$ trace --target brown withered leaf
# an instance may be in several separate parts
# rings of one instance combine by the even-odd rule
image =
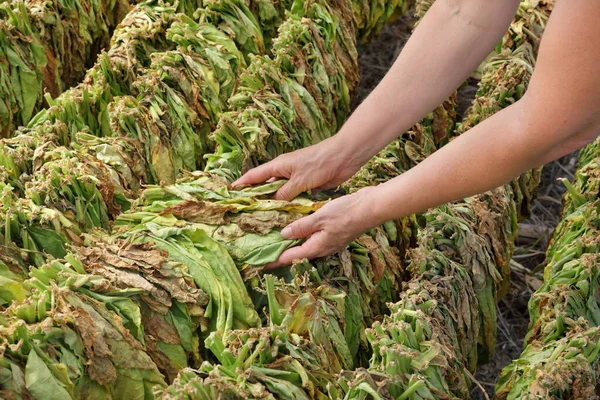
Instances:
[[[166,277],[162,276],[159,278],[155,277],[154,274],[149,274],[145,276],[147,280],[160,286],[168,292],[173,298],[182,303],[195,303],[200,305],[204,305],[208,304],[208,295],[201,290],[188,284],[183,277]]]
[[[276,211],[256,211],[254,212],[247,212],[238,214],[234,214],[226,218],[228,223],[233,223],[239,226],[243,231],[256,234],[265,235],[276,229],[281,229],[293,222],[301,218],[304,215],[297,213],[284,213]]]
[[[353,268],[350,251],[346,248],[344,248],[339,252],[340,260],[344,274],[346,277],[351,278],[353,275]]]
[[[160,371],[166,378],[168,383],[172,383],[178,375],[180,371],[179,370],[168,357],[166,354],[158,349],[156,342],[152,337],[146,335],[145,339],[146,345],[146,352],[152,359]]]
[[[141,307],[142,317],[142,323],[144,327],[144,334],[157,340],[169,344],[181,344],[179,335],[175,325],[167,323],[164,316],[146,307]]]
[[[141,289],[148,293],[152,301],[147,303],[158,312],[165,314],[167,313],[172,304],[171,297],[165,290],[157,287],[141,276],[137,273],[126,270],[119,269],[106,265],[97,267],[93,267],[90,272],[96,275],[103,276],[114,284],[114,286],[121,288],[136,288]]]
[[[79,253],[85,264],[92,264],[100,262],[104,262],[117,268],[137,270],[142,269],[159,269],[163,263],[168,262],[168,252],[154,248],[151,243],[137,244],[128,244],[126,245],[122,242],[115,242],[115,244],[110,244],[99,241],[92,247],[88,247],[79,249]]]
[[[105,385],[110,384],[116,381],[117,376],[117,372],[115,367],[109,358],[104,358],[96,356],[92,356],[90,362],[87,367],[87,371],[91,379],[97,382],[101,385]]]
[[[117,373],[115,367],[111,361],[113,354],[109,345],[105,339],[105,332],[100,332],[93,318],[86,310],[81,307],[74,307],[66,301],[61,296],[57,296],[57,304],[62,313],[71,316],[76,330],[83,344],[85,353],[88,358],[87,367],[90,378],[102,385],[110,384],[115,382],[117,378]]]
[[[111,245],[101,241],[97,241],[94,248],[80,248],[80,254],[84,267],[88,272],[105,277],[117,288],[133,287],[141,289],[150,294],[143,299],[157,311],[165,314],[172,303],[171,298],[174,298],[182,303],[191,303],[203,306],[208,303],[208,296],[194,285],[192,279],[186,279],[185,266],[168,261],[167,252],[154,248],[152,243],[136,244],[126,244],[120,240]]]
[[[392,248],[389,244],[387,237],[384,231],[380,226],[375,229],[376,234],[375,239],[384,257],[389,269],[395,274],[399,275],[404,272],[402,265],[401,259],[399,256],[399,252],[397,248]]]
[[[78,307],[70,310],[69,314],[73,316],[73,321],[76,329],[83,343],[86,354],[90,357],[94,356],[101,357],[112,357],[112,353],[110,347],[103,337],[97,329],[92,318],[83,308]]]
[[[217,204],[199,200],[199,201],[188,200],[167,208],[160,213],[160,215],[172,215],[178,218],[193,222],[216,225],[218,225],[226,223],[225,216],[227,212],[236,211],[236,207],[232,205]]]
[[[366,247],[369,253],[370,260],[373,268],[374,276],[374,283],[377,283],[383,276],[385,272],[386,263],[382,256],[380,252],[380,248],[376,241],[371,237],[367,235],[362,235],[358,240],[362,245]]]

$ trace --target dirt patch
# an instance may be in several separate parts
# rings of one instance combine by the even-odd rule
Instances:
[[[357,89],[357,96],[354,103],[354,107],[358,106],[370,93],[377,85],[385,75],[399,54],[404,45],[410,36],[413,28],[412,26],[413,18],[410,17],[411,13],[387,24],[379,35],[369,43],[358,46],[358,58],[360,77],[360,83]]]

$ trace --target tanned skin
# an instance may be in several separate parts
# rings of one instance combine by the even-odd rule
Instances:
[[[379,186],[366,188],[332,201],[313,214],[294,222],[282,231],[282,236],[289,239],[309,238],[301,245],[287,250],[268,269],[288,265],[297,259],[321,257],[334,253],[368,230],[385,222],[496,188],[527,171],[570,153],[594,140],[600,132],[600,0],[558,0],[544,33],[533,75],[527,91],[522,99],[479,124],[437,151],[411,170]],[[519,0],[437,0],[420,23],[387,75],[347,121],[338,134],[314,146],[283,155],[270,162],[251,170],[235,182],[234,186],[260,183],[273,178],[284,178],[290,180],[276,193],[276,198],[290,200],[304,191],[336,187],[354,175],[369,159],[444,101],[490,53],[508,28],[518,7]]]

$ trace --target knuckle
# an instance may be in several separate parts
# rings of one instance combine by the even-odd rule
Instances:
[[[299,236],[301,237],[305,236],[307,231],[306,226],[304,222],[298,221],[295,225],[295,236]],[[292,231],[294,231],[294,227],[293,226]]]

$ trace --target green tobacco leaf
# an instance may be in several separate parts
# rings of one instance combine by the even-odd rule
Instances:
[[[54,231],[35,226],[27,227],[29,233],[41,251],[47,252],[56,258],[61,258],[65,257],[67,253],[63,238],[59,234]]]
[[[37,399],[71,400],[71,396],[69,394],[54,376],[41,358],[37,354],[36,350],[32,349],[28,356],[28,358],[25,370],[25,377],[27,390]]]

